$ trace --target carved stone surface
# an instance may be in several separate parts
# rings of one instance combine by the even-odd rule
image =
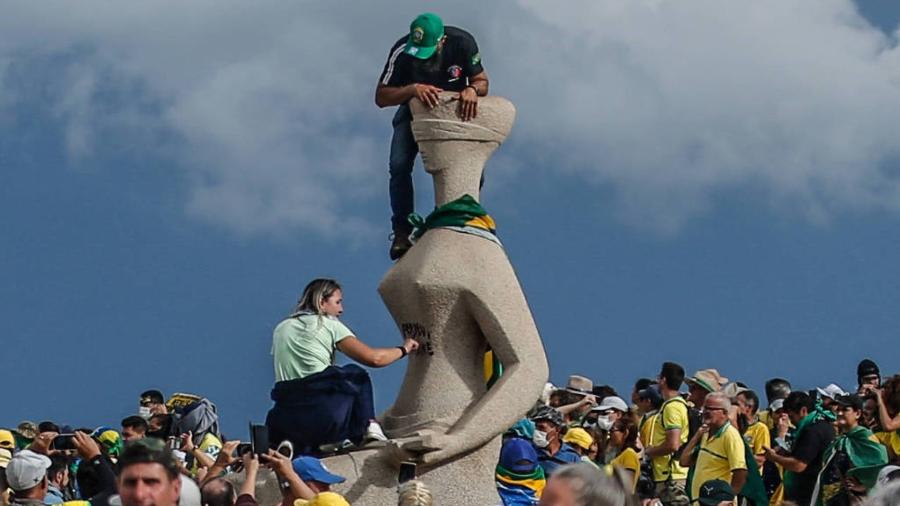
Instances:
[[[493,475],[499,454],[500,435],[530,409],[541,393],[548,376],[548,366],[542,343],[517,277],[502,247],[489,239],[448,229],[436,229],[428,231],[386,274],[378,290],[401,332],[417,339],[422,347],[408,357],[407,371],[395,404],[382,415],[382,426],[393,441],[383,448],[363,449],[323,459],[328,469],[347,478],[346,483],[333,487],[353,504],[379,506],[396,503],[397,476],[401,460],[417,461],[419,477],[431,490],[438,505],[493,505],[499,503]],[[511,102],[499,97],[480,98],[477,119],[465,123],[457,118],[455,94],[443,94],[439,106],[429,110],[417,100],[412,100],[413,131],[420,148],[426,171],[434,177],[436,205],[441,205],[467,194],[479,198],[479,181],[486,161],[510,132],[516,112]],[[490,390],[486,390],[483,365],[484,353],[490,346],[505,372]]]

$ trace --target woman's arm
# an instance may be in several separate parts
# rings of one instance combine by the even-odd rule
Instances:
[[[883,390],[876,390],[876,397],[881,425],[884,431],[891,432],[900,429],[900,414],[892,419],[888,411],[883,395]]]
[[[404,339],[403,345],[399,347],[385,348],[372,348],[354,336],[347,336],[336,344],[338,349],[352,359],[366,366],[378,368],[384,367],[393,363],[403,358],[409,353],[418,349],[418,342],[409,338]]]

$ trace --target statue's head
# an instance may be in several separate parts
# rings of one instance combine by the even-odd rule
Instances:
[[[457,93],[443,93],[439,105],[431,109],[415,99],[409,103],[413,113],[412,129],[420,150],[426,171],[433,174],[452,168],[475,171],[479,177],[484,165],[493,152],[508,136],[515,118],[515,108],[512,103],[501,97],[491,96],[479,98],[477,117],[470,121],[465,122],[460,119],[457,112],[459,103],[456,99]]]

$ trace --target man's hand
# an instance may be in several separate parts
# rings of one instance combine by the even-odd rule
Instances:
[[[29,447],[33,451],[40,454],[47,455],[49,454],[49,449],[53,441],[59,433],[53,432],[44,432],[37,435],[32,442]]]
[[[102,454],[98,443],[88,434],[82,432],[76,431],[73,437],[73,443],[82,459],[89,462]]]
[[[294,472],[293,469],[291,460],[285,456],[275,451],[270,449],[267,454],[260,455],[261,460],[281,479]]]
[[[695,436],[694,434],[694,438],[698,440],[704,435],[709,433],[709,429],[710,429],[709,425],[707,423],[703,423],[697,430]]]
[[[847,477],[843,480],[842,484],[845,489],[858,494],[865,494],[867,490],[866,487],[861,484],[857,478],[853,477]]]
[[[188,431],[188,432],[182,434],[178,437],[181,439],[181,450],[187,454],[191,454],[195,448],[193,443],[192,436],[192,432]]]
[[[260,466],[260,462],[256,455],[252,451],[244,453],[241,457],[241,460],[245,469],[246,469],[247,473],[251,473],[256,474]]]
[[[593,406],[597,405],[596,397],[591,394],[587,394],[578,402],[579,408],[587,405]]]
[[[763,454],[766,460],[776,463],[778,463],[778,457],[782,457],[778,449],[774,449],[769,447],[763,447]]]
[[[469,121],[473,119],[477,116],[477,110],[478,96],[474,88],[470,86],[468,86],[460,92],[458,98],[459,102],[458,113],[459,117],[464,121]]]
[[[215,466],[218,467],[224,468],[230,465],[237,460],[232,455],[240,443],[239,439],[234,441],[226,441],[223,446],[218,455],[215,462]]]
[[[429,108],[433,108],[439,104],[440,93],[444,90],[432,85],[416,83],[412,85],[414,90],[414,95]]]

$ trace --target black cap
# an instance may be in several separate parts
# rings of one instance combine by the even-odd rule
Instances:
[[[700,504],[710,506],[716,506],[722,502],[729,501],[734,501],[735,495],[729,482],[719,479],[714,480],[710,480],[702,484],[699,491],[699,499]]]
[[[860,361],[857,368],[857,372],[858,380],[861,380],[864,376],[873,375],[880,375],[880,371],[876,363],[870,359],[867,358]]]
[[[863,399],[859,395],[855,394],[849,394],[847,395],[837,395],[834,400],[838,405],[843,406],[848,406],[852,407],[858,411],[861,411],[863,408]]]
[[[542,420],[547,420],[557,426],[562,426],[564,422],[562,415],[557,409],[547,406],[542,406],[532,415],[530,419],[535,422]]]

